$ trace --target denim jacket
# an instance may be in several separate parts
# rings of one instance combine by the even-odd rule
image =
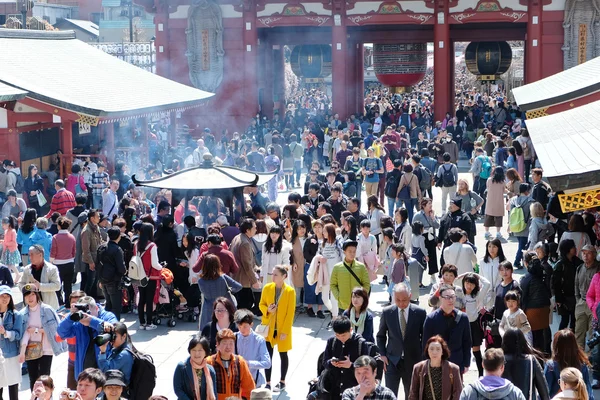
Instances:
[[[113,348],[111,343],[107,347],[106,354],[99,353],[97,358],[99,369],[105,372],[108,370],[115,369],[120,370],[124,375],[126,384],[129,385],[134,361],[130,346],[126,343],[119,348]]]
[[[67,350],[67,346],[66,342],[58,342],[56,338],[59,319],[55,311],[49,306],[43,303],[40,303],[41,322],[44,329],[45,334],[51,345],[54,355],[59,355]],[[29,307],[25,306],[22,310],[18,311],[22,318],[22,332],[26,331],[28,325],[29,315]]]
[[[21,313],[14,311],[7,311],[4,316],[3,321],[3,325],[6,332],[4,335],[0,335],[0,349],[5,358],[9,358],[18,356],[20,351],[20,341],[22,337],[23,329]]]

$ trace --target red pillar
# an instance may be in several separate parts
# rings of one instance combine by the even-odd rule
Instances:
[[[272,43],[267,41],[265,44],[264,55],[261,65],[264,65],[263,80],[264,84],[263,89],[262,104],[261,104],[263,115],[267,116],[271,120],[273,116],[274,98],[274,69],[273,48]]]
[[[357,87],[356,98],[356,111],[360,112],[357,116],[363,115],[364,111],[364,43],[358,43],[356,55],[356,83]]]
[[[170,64],[168,47],[169,49],[169,19],[168,6],[167,2],[161,2],[157,1],[156,4],[158,5],[157,12],[154,18],[156,28],[155,33],[155,42],[156,52],[155,56],[156,60],[156,73],[161,76],[168,78],[170,78]]]
[[[72,153],[73,155],[73,136],[72,127],[73,121],[67,120],[62,120],[62,128],[60,136],[60,143],[64,154],[71,155],[60,161],[63,168],[63,175],[61,176],[66,176],[70,173],[73,160]]]
[[[243,37],[244,63],[243,67],[244,79],[244,95],[243,99],[244,105],[244,114],[249,115],[255,115],[259,109],[258,102],[257,67],[258,53],[258,33],[256,25],[256,6],[255,2],[244,2],[243,21]]]
[[[108,123],[104,125],[105,143],[106,143],[105,148],[107,160],[108,165],[107,166],[108,171],[114,172],[115,160],[115,144],[114,127],[114,123]]]
[[[530,83],[538,80],[542,78],[542,13],[543,9],[541,0],[529,0],[528,7],[528,18],[526,39],[525,54],[526,67],[525,72],[526,83]]]
[[[285,63],[283,45],[277,45],[273,52],[274,70],[274,102],[276,103],[274,106],[279,113],[281,121],[285,115]]]
[[[332,100],[333,114],[338,113],[341,119],[348,117],[348,113],[346,93],[347,71],[347,56],[348,50],[347,35],[347,31],[345,23],[345,12],[339,16],[341,25],[332,27]],[[334,12],[334,21],[336,16]]]
[[[20,166],[21,164],[20,144],[19,135],[17,128],[16,123],[11,123],[9,122],[8,126],[9,132],[3,137],[6,139],[8,159],[12,160]]]
[[[347,105],[348,115],[356,113],[356,97],[357,83],[356,85],[357,77],[356,64],[357,44],[351,41],[348,45],[348,50],[346,56],[346,64],[347,68],[346,73],[347,73],[346,80],[346,99]]]
[[[446,0],[438,0],[435,6],[434,17],[435,21],[434,30],[434,107],[435,120],[439,121],[443,120],[445,113],[451,110],[451,106],[449,101],[450,93],[450,85],[451,85],[449,73],[450,69],[450,39],[448,6]]]
[[[449,77],[448,84],[449,88],[448,101],[451,108],[449,110],[454,117],[456,109],[456,93],[455,70],[455,55],[454,57],[455,52],[454,41],[449,43],[450,47],[448,51],[450,56],[449,59]]]

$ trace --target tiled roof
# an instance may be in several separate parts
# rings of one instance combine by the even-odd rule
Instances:
[[[129,29],[129,19],[120,19],[118,20],[100,20],[99,25],[101,29]],[[154,23],[152,19],[147,19],[145,20],[139,20],[135,22],[135,26],[139,28],[148,29],[155,29]]]
[[[597,118],[600,113],[600,100],[574,109],[527,121],[527,127],[543,170],[544,176],[548,178],[552,188],[556,191],[600,185],[600,129]]]
[[[90,21],[85,20],[71,19],[65,19],[65,20],[81,29],[86,31],[91,34],[97,36],[99,35],[99,29],[98,25]]]
[[[74,31],[51,32],[7,29],[0,29],[0,54],[10,54],[10,57],[5,57],[0,68],[0,81],[29,92],[28,97],[59,107],[79,113],[100,117],[118,117],[124,115],[136,115],[169,110],[182,109],[198,105],[213,94],[169,80],[122,61],[75,38]],[[43,60],[44,68],[40,68],[39,60]]]
[[[522,110],[528,111],[568,101],[600,90],[600,56],[574,67],[538,81],[516,88],[512,90],[515,100]]]
[[[0,82],[0,101],[13,101],[18,100],[24,98],[27,94],[27,92],[9,85]]]

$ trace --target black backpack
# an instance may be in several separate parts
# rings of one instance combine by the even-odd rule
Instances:
[[[442,168],[442,181],[443,187],[451,187],[456,185],[455,177],[454,177],[452,165],[451,167],[446,169],[447,165],[443,165],[439,168]]]
[[[133,364],[130,382],[129,386],[130,390],[130,400],[146,400],[152,396],[156,383],[156,368],[154,364],[153,359],[149,354],[142,353],[135,349],[131,350],[127,349],[133,355]]]
[[[421,165],[415,171],[419,180],[419,186],[422,192],[431,189],[432,178],[433,176],[431,171],[427,168]]]
[[[105,282],[103,275],[104,265],[104,256],[106,252],[108,245],[107,243],[102,243],[97,249],[97,262],[95,266],[96,276],[97,276],[99,281],[101,282]]]
[[[401,178],[401,174],[391,173],[394,171],[390,171],[386,177],[386,182],[384,190],[385,196],[392,198],[396,198],[399,185]]]
[[[13,174],[14,174],[16,178],[16,182],[14,187],[15,191],[19,194],[23,193],[24,189],[24,180],[21,174],[18,174],[12,171],[9,172]]]

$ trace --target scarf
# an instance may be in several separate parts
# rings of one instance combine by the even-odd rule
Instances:
[[[207,362],[203,367],[195,362],[190,357],[190,362],[193,370],[194,392],[196,396],[196,400],[200,400],[201,396],[200,385],[200,381],[203,373],[206,381],[206,386],[207,400],[215,400],[214,390],[213,385],[212,378],[209,371]]]
[[[362,334],[364,331],[364,325],[367,314],[367,313],[366,309],[364,312],[360,313],[358,320],[356,320],[355,309],[353,306],[350,311],[350,321],[354,328],[354,331],[358,334]]]

